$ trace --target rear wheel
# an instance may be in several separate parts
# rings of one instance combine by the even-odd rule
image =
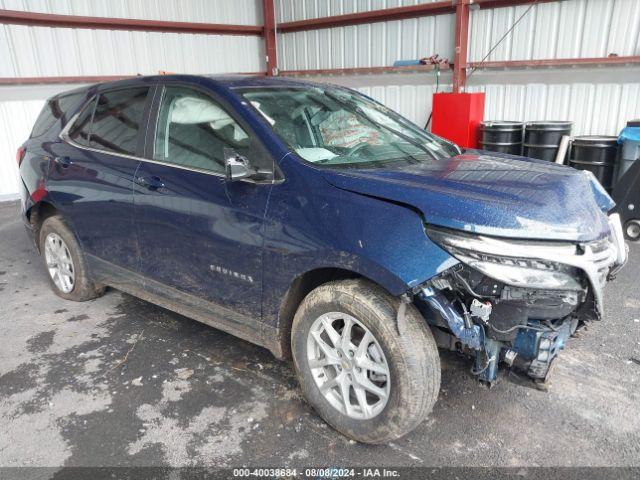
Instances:
[[[85,301],[98,297],[104,292],[104,288],[97,288],[89,276],[85,258],[76,238],[64,222],[59,216],[52,216],[45,219],[40,230],[40,248],[49,277],[49,282],[54,293],[63,298],[76,301]]]
[[[328,283],[315,289],[304,299],[295,316],[292,328],[292,349],[294,362],[303,393],[309,402],[328,423],[347,436],[364,443],[382,443],[397,439],[415,428],[430,412],[437,398],[440,382],[440,366],[437,348],[431,333],[422,317],[412,305],[407,306],[405,314],[398,325],[397,312],[399,301],[376,285],[360,280],[347,280]]]

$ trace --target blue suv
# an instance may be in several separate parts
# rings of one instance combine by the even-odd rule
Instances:
[[[473,361],[472,374],[488,384],[496,381],[500,362],[543,382],[559,351],[582,323],[602,317],[603,286],[626,261],[627,251],[613,201],[590,174],[540,160],[462,149],[425,131],[365,95],[340,87],[282,79],[172,75],[143,77],[85,87],[49,98],[27,141],[19,150],[23,220],[46,264],[53,291],[67,300],[82,301],[99,296],[111,286],[270,349],[278,359],[292,357],[305,398],[330,425],[355,440],[371,443],[389,442],[411,431],[430,413],[441,385],[438,347],[465,352]]]

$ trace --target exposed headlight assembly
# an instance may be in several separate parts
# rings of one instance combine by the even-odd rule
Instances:
[[[582,290],[577,269],[558,260],[573,257],[577,254],[576,244],[508,240],[427,226],[427,234],[432,240],[462,262],[478,270],[487,276],[506,284],[523,288],[557,290]]]

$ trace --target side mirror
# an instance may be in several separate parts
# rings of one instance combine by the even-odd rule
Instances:
[[[251,177],[256,173],[255,169],[250,165],[247,158],[239,154],[232,149],[224,148],[226,178],[229,181],[234,181],[246,178]]]

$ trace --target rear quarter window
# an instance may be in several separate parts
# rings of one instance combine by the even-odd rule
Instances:
[[[75,142],[84,146],[90,146],[90,131],[93,114],[95,108],[96,98],[94,97],[83,109],[79,114],[73,125],[71,127],[68,133],[69,138]]]
[[[39,137],[47,133],[59,120],[61,128],[68,120],[70,115],[79,104],[86,94],[84,92],[75,94],[59,96],[47,100],[37,119],[32,129],[31,138]]]

